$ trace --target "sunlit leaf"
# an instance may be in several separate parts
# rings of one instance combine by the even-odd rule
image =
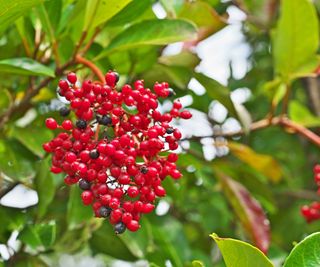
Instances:
[[[282,76],[284,80],[288,80],[291,75],[292,75],[303,65],[314,58],[319,45],[319,35],[317,14],[314,6],[312,2],[308,0],[283,0],[281,3],[280,16],[274,37],[273,48],[273,56],[274,54],[276,72]]]
[[[140,22],[129,27],[118,35],[111,41],[109,45],[97,58],[101,58],[107,56],[110,52],[114,50],[127,49],[143,45],[163,45],[171,43],[180,41],[189,40],[195,38],[196,29],[194,25],[189,22],[182,20],[156,20],[148,20]]]
[[[14,1],[0,0],[0,32],[1,32],[9,26],[17,19],[22,16],[28,13],[29,10],[33,7],[38,5],[44,1],[45,0],[16,0]]]
[[[306,127],[316,127],[320,126],[320,118],[312,114],[308,109],[308,108],[296,100],[292,100],[289,104],[289,115],[292,120]]]
[[[304,267],[313,267],[320,266],[320,259],[319,255],[320,247],[320,232],[317,232],[312,234],[308,236],[295,246],[287,258],[283,266],[284,267],[297,267],[295,266]]]
[[[222,254],[226,267],[251,267],[255,266],[264,267],[272,267],[274,266],[271,262],[260,250],[253,246],[245,242],[239,240],[228,238],[224,238],[218,237],[215,233],[209,236],[211,236],[217,244]]]

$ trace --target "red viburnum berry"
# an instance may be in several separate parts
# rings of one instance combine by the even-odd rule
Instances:
[[[168,176],[178,180],[182,175],[176,166],[178,155],[169,150],[178,149],[179,141],[182,137],[180,130],[170,125],[171,121],[175,119],[189,119],[193,115],[187,110],[183,110],[182,104],[178,101],[174,101],[172,109],[168,112],[162,114],[158,109],[159,98],[166,98],[175,94],[166,82],[154,84],[153,91],[145,87],[143,80],[136,81],[133,86],[126,84],[121,88],[117,88],[119,77],[118,73],[110,70],[105,76],[105,84],[86,80],[80,85],[75,73],[69,73],[66,80],[59,80],[59,95],[70,101],[70,107],[64,106],[58,110],[61,116],[66,118],[72,111],[77,119],[73,121],[69,119],[63,120],[60,127],[54,118],[49,118],[45,120],[46,127],[52,130],[58,129],[59,133],[50,141],[42,145],[45,151],[52,154],[52,160],[51,173],[65,173],[64,182],[68,185],[77,184],[82,191],[81,198],[84,205],[91,205],[95,216],[101,218],[107,218],[114,228],[115,234],[121,234],[127,229],[131,231],[137,231],[140,227],[139,222],[142,214],[146,214],[154,211],[156,199],[166,195],[166,191],[161,182]],[[313,205],[312,210],[303,209],[303,214],[314,214],[318,206]],[[126,112],[132,108],[137,112]],[[318,183],[318,177],[314,177]]]

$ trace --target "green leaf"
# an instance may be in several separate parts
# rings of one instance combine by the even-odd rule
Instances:
[[[226,267],[251,267],[255,266],[264,267],[272,267],[274,266],[271,262],[260,250],[253,246],[245,242],[239,240],[228,238],[221,238],[217,236],[214,232],[211,236],[217,244],[221,252],[226,265]]]
[[[34,163],[37,159],[33,154],[18,142],[14,140],[6,139],[2,139],[0,142],[0,172],[2,172],[11,178],[15,180],[26,180],[32,178],[35,174],[34,167]]]
[[[230,150],[232,154],[242,161],[246,163],[269,178],[272,182],[279,182],[283,174],[281,167],[277,161],[272,157],[268,155],[262,154],[257,153],[249,147],[245,145],[233,142],[229,142],[228,145]]]
[[[42,144],[49,141],[53,136],[52,131],[49,130],[43,127],[37,127],[36,128],[34,124],[31,125],[23,128],[19,127],[13,127],[10,133],[10,135],[16,139],[30,150],[35,155],[39,157],[43,157],[44,156],[46,152],[42,149]]]
[[[120,237],[115,234],[113,228],[107,220],[98,230],[93,233],[92,237],[89,242],[92,250],[96,253],[101,253],[115,257],[113,258],[129,261],[133,261],[138,258],[128,249],[127,245]]]
[[[182,51],[181,53],[173,55],[167,55],[159,57],[158,60],[159,63],[164,64],[170,66],[181,66],[185,67],[194,68],[199,64],[201,60],[200,59],[196,54],[191,52],[192,51]]]
[[[37,215],[41,218],[46,212],[49,205],[52,201],[54,197],[55,191],[54,174],[50,173],[49,158],[43,160],[38,164],[38,168],[37,173],[35,179],[35,184],[39,199],[38,205],[38,210]]]
[[[303,240],[295,246],[285,261],[283,267],[297,267],[295,266],[304,267],[316,267],[320,266],[320,258],[319,254],[320,248],[320,232],[316,232],[308,236]]]
[[[244,229],[258,248],[265,253],[267,252],[270,244],[270,225],[268,220],[261,206],[257,201],[247,190],[243,185],[227,176],[218,169],[216,172],[222,187],[223,191],[238,217]]]
[[[4,0],[0,0],[0,33],[4,30],[9,26],[17,19],[21,16],[22,16],[29,13],[27,12],[33,7],[43,2],[43,0],[18,0],[12,1]]]
[[[81,190],[76,186],[72,186],[70,190],[70,194],[69,198],[67,215],[68,227],[69,229],[73,229],[79,226],[89,220],[93,215],[92,207],[83,205],[82,201],[81,200]]]
[[[129,23],[131,24],[144,13],[147,9],[151,7],[153,2],[152,0],[134,0],[126,6],[117,14],[107,22],[107,26],[122,26],[125,24]]]
[[[310,0],[283,0],[281,3],[281,8],[280,10],[281,14],[274,37],[273,44],[273,54],[275,62],[276,73],[280,74],[285,81],[288,81],[293,74],[303,65],[314,58],[319,45],[319,35],[317,14],[314,6]]]
[[[296,100],[292,100],[289,104],[289,116],[293,121],[298,123],[306,127],[316,127],[320,126],[320,118],[312,114],[308,109],[308,108]]]
[[[230,93],[229,89],[213,79],[201,73],[195,73],[194,76],[202,86],[204,86],[209,96],[216,100],[217,100],[226,107],[229,112],[232,116],[237,117],[237,112],[233,103],[230,97]]]
[[[87,2],[87,4],[84,19],[84,30],[87,31],[91,28],[94,28],[107,21],[117,14],[119,12],[127,5],[133,0],[92,0]]]
[[[196,35],[196,29],[194,25],[189,22],[182,20],[168,20],[164,19],[162,20],[154,19],[152,20],[146,20],[133,25],[129,27],[118,35],[113,39],[111,41],[109,45],[97,58],[101,58],[106,56],[113,50],[127,49],[143,45],[163,45],[175,42],[193,39]]]
[[[205,267],[205,266],[202,262],[198,260],[194,260],[193,262],[192,260],[192,267]]]
[[[178,15],[178,18],[186,19],[195,23],[198,28],[198,36],[197,41],[200,41],[204,39],[223,28],[226,24],[226,23],[211,6],[207,3],[203,1],[194,1],[190,2],[185,2],[183,6]]]
[[[32,225],[27,225],[20,233],[18,237],[22,242],[30,246],[34,249],[37,249],[42,247],[46,248],[50,248],[54,243],[56,238],[56,224],[53,220],[48,223],[44,223]]]
[[[17,74],[22,75],[27,75],[44,76],[55,77],[54,71],[48,67],[39,63],[36,61],[32,59],[28,58],[12,58],[8,59],[2,60],[0,62],[0,70],[1,72]]]
[[[8,90],[6,89],[2,89],[2,90],[0,89],[1,96],[0,101],[0,115],[4,113],[11,104],[12,100],[12,98]]]

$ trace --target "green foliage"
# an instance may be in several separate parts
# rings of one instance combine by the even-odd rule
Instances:
[[[193,266],[233,266],[237,267],[270,266],[288,255],[283,267],[300,266],[319,266],[319,233],[312,234],[292,248],[292,244],[313,232],[319,231],[320,223],[306,224],[298,209],[311,200],[319,201],[312,175],[312,168],[319,158],[319,149],[307,139],[319,132],[320,114],[316,80],[311,80],[319,66],[319,5],[317,1],[301,0],[241,0],[237,1],[201,0],[190,1],[176,0],[49,0],[24,0],[8,1],[0,0],[0,243],[8,247],[8,239],[18,233],[18,239],[22,244],[8,261],[0,258],[0,266],[58,266],[63,254],[100,258],[107,267],[117,260],[129,261],[144,260],[151,266]],[[153,213],[142,217],[142,228],[137,232],[116,236],[109,222],[94,217],[91,207],[82,205],[81,190],[75,185],[69,190],[63,183],[64,176],[50,173],[51,160],[41,146],[54,136],[44,125],[45,117],[54,117],[60,125],[63,120],[56,112],[62,104],[57,100],[57,83],[70,71],[76,71],[80,79],[96,79],[90,68],[77,62],[75,55],[80,55],[105,72],[114,68],[120,75],[120,86],[141,78],[150,89],[156,81],[167,81],[178,97],[192,97],[189,106],[195,117],[189,122],[177,123],[188,132],[177,165],[185,177],[177,182],[167,178],[164,182],[167,194],[160,206],[168,206],[168,211],[159,216]],[[231,69],[227,83],[220,83],[214,74],[227,73],[226,69],[211,69],[211,61],[219,60],[218,52],[210,47],[211,42],[226,44],[232,39],[241,39],[234,49],[246,45],[249,55],[241,70],[237,69],[238,57],[231,47],[225,54]],[[5,206],[7,194],[19,183],[38,194],[38,204],[23,209]],[[226,20],[230,16],[233,20],[233,10],[241,8],[246,14],[239,28]],[[224,259],[218,255],[218,250],[208,236],[212,232],[249,241],[253,246],[239,240],[212,235]],[[249,88],[250,96],[245,102],[235,99],[233,93]],[[219,117],[219,108],[212,115],[212,105],[217,101],[223,105],[227,114]],[[282,124],[280,117],[298,124],[298,130]],[[215,152],[214,159],[206,161],[207,151]],[[199,130],[210,139],[200,139]],[[237,124],[236,128],[229,129],[229,124]]]

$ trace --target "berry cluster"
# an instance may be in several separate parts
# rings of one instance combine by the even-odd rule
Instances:
[[[183,105],[178,101],[174,101],[173,106],[170,112],[162,114],[157,110],[158,104],[158,98],[166,98],[174,94],[167,83],[156,83],[152,90],[145,88],[143,80],[137,80],[132,87],[126,83],[119,91],[116,86],[120,76],[115,72],[109,71],[105,76],[105,84],[85,80],[80,87],[77,82],[77,76],[73,73],[68,73],[67,80],[60,80],[58,93],[70,102],[70,108],[64,107],[59,110],[62,117],[71,116],[70,111],[73,111],[76,117],[76,122],[66,118],[60,125],[53,117],[45,120],[46,127],[52,130],[59,130],[55,138],[43,145],[45,151],[53,154],[51,172],[56,173],[66,172],[65,183],[69,185],[76,184],[83,190],[81,197],[84,205],[92,205],[96,217],[109,218],[110,223],[114,225],[115,232],[119,234],[127,230],[136,231],[140,228],[139,221],[142,214],[149,213],[155,208],[154,204],[156,197],[164,197],[166,192],[161,183],[168,175],[177,180],[182,176],[175,163],[178,158],[177,154],[169,152],[178,148],[178,142],[181,137],[181,132],[168,124],[175,118],[189,119],[193,115],[187,110],[181,110]]]
[[[312,222],[312,221],[320,219],[320,202],[314,202],[309,206],[306,205],[301,208],[301,212],[307,221],[308,222]],[[318,163],[314,168],[314,180],[318,187],[318,194],[320,194],[320,166]]]

